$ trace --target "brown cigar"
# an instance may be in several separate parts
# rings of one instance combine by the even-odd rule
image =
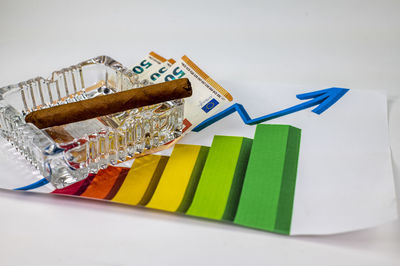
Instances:
[[[61,105],[32,112],[25,117],[25,121],[33,124],[40,129],[81,121],[101,116],[107,115],[124,111],[149,105],[160,103],[171,100],[184,98],[192,96],[192,89],[188,78],[180,79],[144,87],[96,97],[86,100]]]

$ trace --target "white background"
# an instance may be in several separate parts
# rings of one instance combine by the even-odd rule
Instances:
[[[45,75],[53,70],[102,54],[109,55],[126,65],[133,65],[152,49],[164,56],[177,58],[183,54],[188,55],[233,95],[254,89],[241,86],[248,81],[263,81],[267,89],[282,83],[299,85],[314,89],[336,86],[357,89],[378,90],[387,94],[389,102],[389,128],[396,183],[400,184],[400,74],[400,1],[200,1],[191,3],[186,1],[0,1],[0,86],[6,85],[40,75]],[[286,237],[228,225],[117,205],[64,197],[0,191],[0,265],[233,265],[319,265],[398,265],[400,261],[400,225],[398,221],[375,228],[346,234],[320,237]]]

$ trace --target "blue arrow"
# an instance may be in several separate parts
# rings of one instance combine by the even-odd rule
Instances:
[[[297,99],[303,100],[312,99],[308,101],[283,110],[260,117],[259,118],[251,119],[244,107],[240,104],[236,103],[224,110],[209,118],[205,120],[193,129],[194,132],[198,132],[212,124],[229,115],[237,111],[245,124],[249,125],[253,125],[277,118],[283,116],[309,108],[313,106],[319,105],[311,111],[319,115],[322,113],[335,103],[345,94],[349,91],[349,89],[339,88],[334,87],[327,89],[306,93],[296,95]]]
[[[25,190],[23,191],[34,189],[40,187],[49,183],[49,181],[45,178],[43,178],[38,181],[36,181],[36,182],[29,185],[22,187],[16,188],[13,190]]]

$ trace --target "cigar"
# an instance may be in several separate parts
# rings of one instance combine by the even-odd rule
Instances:
[[[65,104],[36,111],[29,113],[25,118],[26,123],[33,123],[36,127],[40,129],[72,123],[107,115],[145,106],[161,103],[167,101],[189,97],[193,94],[189,79],[185,78],[148,86],[96,97],[86,100]]]

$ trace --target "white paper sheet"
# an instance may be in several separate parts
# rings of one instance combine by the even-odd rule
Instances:
[[[386,97],[376,92],[351,90],[322,115],[317,115],[309,109],[270,121],[275,124],[289,124],[302,129],[299,163],[292,221],[291,235],[333,234],[375,226],[397,218],[397,210],[388,134]],[[262,90],[264,84],[245,84],[239,95],[233,95],[247,110],[252,118],[271,113],[301,103],[294,95],[317,90],[324,88],[309,88],[279,85],[273,88],[269,86]],[[9,147],[3,139],[0,143],[2,149],[0,156],[0,188],[13,188],[29,184],[39,180],[40,176],[30,175],[30,168],[24,166],[17,156],[10,154]],[[237,114],[233,114],[198,133],[191,132],[180,143],[210,145],[214,135],[224,135],[253,137],[255,126],[245,126]],[[51,188],[43,187],[36,190],[38,192],[50,192]],[[162,154],[169,154],[168,150]]]

